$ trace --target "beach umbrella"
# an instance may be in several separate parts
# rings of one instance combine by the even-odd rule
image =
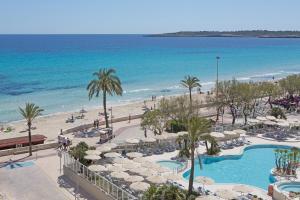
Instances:
[[[195,178],[195,181],[204,185],[211,185],[215,183],[216,182],[212,179],[208,177],[203,176],[199,176]]]
[[[92,154],[93,155],[88,155],[84,156],[84,159],[88,160],[92,160],[93,161],[101,159],[102,158],[98,155]]]
[[[245,185],[235,185],[233,188],[233,190],[238,192],[245,193],[250,193],[254,190],[253,189]]]
[[[130,163],[129,165],[129,163],[125,164],[122,165],[123,168],[128,170],[136,168],[139,168],[141,165],[138,163],[132,162],[134,163]]]
[[[218,190],[215,192],[217,196],[218,196],[225,199],[233,199],[237,197],[235,196],[238,196],[229,190],[221,189],[219,190]]]
[[[218,139],[222,139],[226,136],[222,133],[218,132],[211,132],[210,135],[215,138]]]
[[[120,164],[129,164],[134,162],[126,158],[120,158],[118,157],[113,159],[113,163]]]
[[[170,169],[162,167],[157,168],[155,170],[159,173],[171,172],[170,171]]]
[[[157,169],[161,167],[161,165],[159,165],[159,164],[148,161],[147,161],[143,163],[142,162],[142,167],[154,169]]]
[[[233,131],[236,132],[238,134],[243,135],[241,134],[246,134],[248,132],[246,131],[241,129],[237,129]]]
[[[98,150],[87,150],[85,153],[88,155],[100,155],[102,152]]]
[[[268,120],[266,121],[265,121],[262,123],[269,126],[273,126],[276,125],[276,122]]]
[[[107,146],[99,146],[101,147],[97,147],[96,150],[103,152],[107,152],[111,151],[112,148],[111,148]]]
[[[166,134],[162,134],[160,135],[156,135],[155,138],[159,140],[163,140],[168,139],[168,136]]]
[[[121,156],[121,154],[114,152],[108,152],[110,153],[106,153],[103,155],[107,158],[116,158]]]
[[[130,186],[130,188],[136,191],[140,191],[144,192],[144,191],[148,190],[148,189],[150,186],[150,184],[143,182],[134,182],[136,183],[132,183]]]
[[[277,122],[277,125],[283,127],[289,127],[291,125],[287,122]]]
[[[179,132],[175,135],[179,136],[186,135],[189,133],[186,131],[180,131],[182,132]]]
[[[86,111],[83,107],[80,111],[81,114],[86,113],[88,112]]]
[[[142,173],[147,169],[143,168],[135,168],[128,170],[134,173],[136,173],[142,175]]]
[[[276,117],[268,115],[267,117],[266,115],[266,119],[273,121],[277,120],[276,119]]]
[[[165,178],[169,180],[175,180],[173,181],[182,180],[182,177],[180,175],[172,173],[168,174],[167,174],[163,176]]]
[[[140,170],[138,174],[139,174],[143,176],[148,177],[152,176],[157,175],[157,172],[151,169],[144,169]],[[136,169],[135,171],[137,171]]]
[[[127,170],[123,168],[120,166],[114,165],[111,165],[107,166],[108,171],[115,172],[123,172]]]
[[[210,196],[206,195],[205,195],[203,196],[198,197],[194,200],[220,200],[220,198],[216,196],[208,195]]]
[[[161,176],[155,175],[153,176],[151,176],[146,178],[147,180],[148,181],[155,184],[161,184],[166,182],[167,180],[167,179]]]
[[[267,120],[266,117],[260,116],[256,117],[257,120],[262,121],[266,121]]]
[[[129,174],[125,172],[112,172],[111,175],[112,177],[120,179],[127,179],[129,176]]]
[[[250,123],[255,124],[261,122],[259,120],[251,118],[250,117],[247,121]]]
[[[89,168],[88,169],[95,172],[103,171],[107,171],[107,168],[105,166],[101,165],[91,165],[87,167]]]
[[[130,144],[137,144],[141,141],[140,140],[135,138],[130,138],[132,139],[126,139],[125,141]]]
[[[134,158],[133,161],[139,163],[143,163],[147,161],[147,159],[143,157],[139,157],[141,158]]]
[[[127,153],[126,156],[130,158],[136,158],[143,157],[143,154],[142,153],[134,152],[129,152],[131,153]]]
[[[142,142],[149,143],[156,142],[156,139],[151,137],[146,137],[148,138],[142,138],[142,140],[141,138]]]
[[[276,118],[276,122],[287,122],[287,120],[278,118],[277,120]]]
[[[235,133],[237,132],[231,131],[224,131],[224,135],[230,138],[240,137],[239,136],[239,134]]]
[[[136,176],[131,176],[126,179],[126,182],[132,182],[130,183],[136,182],[140,182],[144,180],[145,179],[141,176],[140,176],[134,175]]]
[[[118,145],[114,143],[106,143],[101,146],[104,146],[112,148],[116,148]]]

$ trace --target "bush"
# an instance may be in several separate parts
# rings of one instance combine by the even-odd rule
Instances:
[[[271,115],[275,117],[275,118],[286,119],[286,117],[284,112],[281,108],[275,107],[273,109],[272,107],[271,114]]]
[[[169,121],[168,122],[167,131],[170,132],[176,133],[182,131],[186,131],[186,128],[183,123],[180,122],[175,120],[171,120]]]
[[[81,164],[87,165],[88,163],[88,161],[83,157],[87,154],[85,153],[89,148],[89,147],[85,142],[81,142],[79,143],[74,147],[71,147],[69,152],[74,158],[79,160],[79,162],[83,163]]]

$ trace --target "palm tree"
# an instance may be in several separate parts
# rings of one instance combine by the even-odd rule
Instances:
[[[194,157],[196,143],[200,138],[203,134],[209,132],[210,126],[211,126],[210,121],[204,118],[198,117],[193,117],[189,120],[188,125],[188,132],[190,151],[191,167],[189,179],[188,195],[191,195],[193,190],[194,172],[194,171],[195,155]],[[199,163],[200,165],[201,167],[201,163]]]
[[[32,154],[32,146],[31,131],[32,121],[38,116],[42,114],[40,113],[44,110],[38,106],[32,103],[26,103],[26,105],[24,109],[20,107],[19,108],[20,113],[24,118],[27,122],[28,129],[29,147],[29,156],[33,155]]]
[[[192,92],[193,88],[198,87],[200,88],[201,86],[199,82],[201,81],[196,77],[188,75],[189,76],[185,76],[184,80],[181,80],[181,85],[187,88],[188,88],[189,91],[190,105],[192,104]]]
[[[93,96],[98,97],[102,91],[103,101],[104,112],[106,127],[108,128],[109,126],[107,113],[106,102],[106,97],[108,93],[111,96],[115,95],[113,94],[119,95],[121,96],[123,92],[120,79],[115,75],[116,71],[114,69],[110,68],[109,69],[103,68],[105,69],[101,69],[97,72],[93,73],[94,76],[96,76],[96,79],[90,81],[90,82],[87,87],[87,89],[89,92],[89,98],[90,100]]]

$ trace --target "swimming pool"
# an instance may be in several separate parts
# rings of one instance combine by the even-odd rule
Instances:
[[[184,166],[185,165],[179,162],[175,161],[162,160],[164,161],[158,161],[157,163],[164,167],[166,167],[173,170],[174,169],[176,169]]]
[[[199,163],[196,158],[195,163],[195,177],[200,176],[205,176],[209,177],[213,179],[218,183],[238,183],[252,185],[266,190],[269,184],[275,182],[275,178],[270,174],[270,170],[275,166],[275,159],[274,150],[280,148],[288,149],[292,147],[287,146],[273,145],[254,145],[245,148],[244,153],[241,155],[230,156],[212,157],[206,157],[202,159],[204,169],[200,170]],[[186,171],[183,175],[185,179],[189,179],[190,171]]]
[[[298,182],[294,183],[290,182],[292,183],[284,183],[279,185],[278,188],[280,190],[286,191],[289,192],[300,192],[300,183]]]
[[[27,162],[13,162],[6,165],[6,169],[13,169],[32,166],[34,165],[34,162],[30,161],[25,161]]]

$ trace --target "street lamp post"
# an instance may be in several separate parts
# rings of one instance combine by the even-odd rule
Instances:
[[[111,114],[111,129],[113,129],[113,124],[112,117],[113,119],[112,111],[112,107],[110,108]]]
[[[218,56],[216,56],[217,72],[216,88],[216,93],[217,109],[217,116],[216,121],[220,120],[219,119],[219,104],[218,106],[219,100],[219,89],[218,85],[219,81],[219,61],[220,57]]]

